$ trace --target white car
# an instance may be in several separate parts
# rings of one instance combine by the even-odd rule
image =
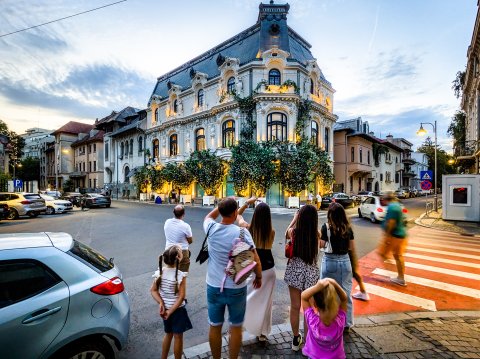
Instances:
[[[66,200],[55,199],[54,197],[43,194],[39,194],[45,201],[47,209],[46,210],[46,214],[65,213],[73,210],[73,206],[71,202]]]
[[[358,209],[358,214],[360,218],[369,218],[372,223],[383,221],[385,217],[387,211],[387,207],[383,201],[380,196],[367,196],[364,201],[363,200]],[[401,203],[402,211],[403,212],[405,221],[407,221],[407,210]]]

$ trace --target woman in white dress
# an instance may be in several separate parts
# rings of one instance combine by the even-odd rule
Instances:
[[[260,203],[256,206],[250,225],[243,219],[242,214],[248,206],[256,201],[256,197],[251,197],[239,210],[237,219],[239,226],[247,227],[253,238],[262,267],[262,286],[257,289],[253,288],[253,275],[248,279],[247,288],[247,303],[244,324],[246,331],[253,335],[257,336],[259,341],[266,341],[267,337],[270,333],[272,324],[272,312],[273,294],[276,282],[276,278],[272,248],[275,232],[272,228],[271,214],[269,206],[265,203]]]

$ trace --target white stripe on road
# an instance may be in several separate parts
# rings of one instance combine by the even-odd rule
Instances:
[[[431,311],[436,311],[436,306],[434,301],[415,296],[408,294],[399,292],[386,288],[374,285],[368,283],[364,283],[366,288],[367,292],[393,301],[402,303],[417,307]],[[357,291],[359,288],[357,285]]]
[[[473,298],[480,299],[480,290],[470,288],[447,283],[414,276],[409,275],[405,275],[405,280],[409,283],[413,283],[432,288],[451,292],[462,295],[471,297]],[[395,277],[398,273],[378,268],[377,268],[371,273],[375,274],[388,277]]]
[[[455,243],[468,244],[480,244],[480,239],[467,239],[470,237],[460,235],[458,234],[446,234],[446,232],[442,232],[437,234],[437,233],[433,234],[434,239],[436,235],[441,236],[440,239],[443,240],[448,240],[451,242],[455,241]],[[416,232],[411,235],[415,237],[416,238],[424,238],[425,240],[429,240],[433,238],[431,233],[425,233],[421,232],[417,233]]]
[[[405,262],[405,267],[425,270],[428,271],[444,274],[466,278],[476,280],[480,280],[480,275],[472,273],[437,267],[410,262]],[[390,259],[384,262],[388,263],[395,264],[395,260]]]
[[[426,237],[420,238],[422,237],[414,236],[416,237],[411,239],[412,242],[423,243],[442,243],[439,245],[443,245],[443,244],[460,246],[466,248],[480,248],[480,242],[478,241],[475,243],[468,243],[457,241],[456,238],[450,239],[452,240],[442,238],[438,239],[430,237]]]
[[[407,253],[403,256],[430,261],[445,263],[463,266],[479,269],[480,269],[480,264],[468,262],[454,260],[443,258],[429,256],[411,253]]]
[[[445,251],[432,249],[419,247],[413,246],[408,246],[407,249],[412,250],[421,251],[429,253],[432,253],[446,255],[450,256],[466,258],[480,260],[480,256],[472,255],[468,254]]]
[[[461,247],[457,245],[437,244],[437,242],[424,242],[417,240],[410,240],[409,243],[419,244],[427,246],[432,246],[436,248],[444,248],[451,249],[468,251],[475,252],[480,252],[480,248],[462,247]]]

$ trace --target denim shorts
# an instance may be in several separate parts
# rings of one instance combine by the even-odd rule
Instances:
[[[219,288],[207,285],[207,296],[208,312],[209,324],[212,326],[219,326],[223,325],[225,314],[225,308],[228,308],[230,326],[242,326],[244,320],[246,307],[247,287],[233,289],[229,288],[224,288],[222,293]]]

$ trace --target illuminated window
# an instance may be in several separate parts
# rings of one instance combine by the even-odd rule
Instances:
[[[178,104],[177,100],[174,100],[173,107],[173,112],[176,113],[177,113],[178,109]]]
[[[159,141],[158,139],[154,139],[152,143],[152,150],[153,158],[158,159],[159,157]]]
[[[269,71],[269,77],[268,84],[271,85],[280,85],[281,83],[281,76],[280,71],[276,69],[273,69]]]
[[[232,94],[235,90],[235,79],[234,77],[230,77],[227,82],[227,93]]]
[[[195,148],[197,151],[201,151],[206,149],[205,131],[204,128],[200,128],[196,130],[195,135]]]
[[[310,93],[313,94],[314,94],[314,82],[312,78],[310,80]]]
[[[197,103],[198,107],[202,107],[204,103],[204,90],[202,89],[200,89],[197,94]]]
[[[177,139],[177,135],[176,134],[172,134],[170,137],[170,142],[169,140],[170,148],[170,156],[176,156],[178,153]]]
[[[158,115],[158,107],[157,109],[156,107],[155,112],[154,118],[155,122],[158,122],[158,118],[159,120]]]
[[[224,148],[228,148],[234,145],[235,139],[235,122],[232,120],[228,120],[223,123],[222,128],[222,147]]]
[[[317,122],[313,121],[311,123],[311,141],[313,145],[318,146],[318,126]]]
[[[267,116],[267,140],[271,141],[272,140],[287,141],[287,118],[285,114],[281,113],[272,113]]]

